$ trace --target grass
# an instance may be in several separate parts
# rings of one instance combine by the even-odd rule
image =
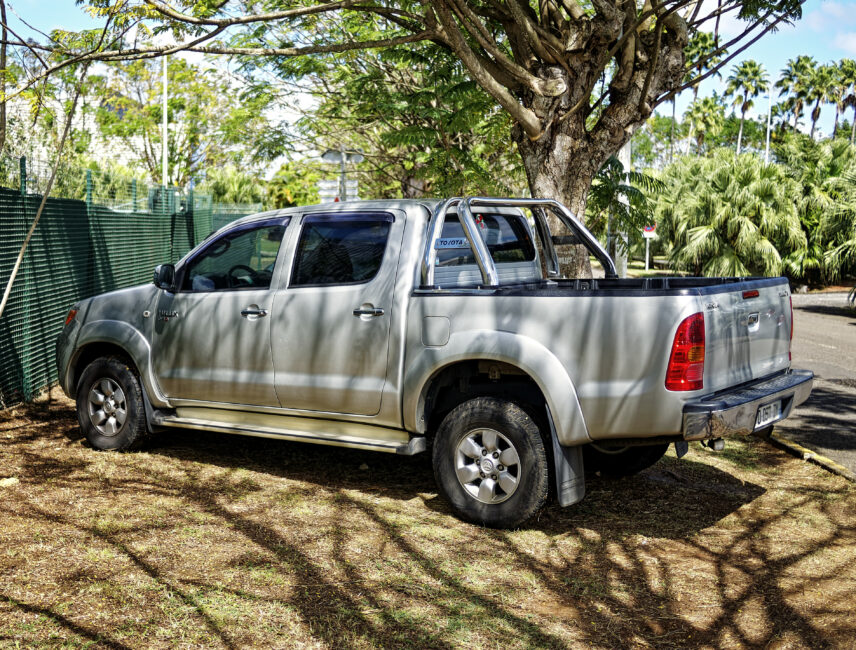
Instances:
[[[671,453],[655,467],[629,480],[613,481],[589,477],[586,500],[570,508],[548,507],[537,521],[518,531],[492,531],[459,522],[436,495],[428,455],[408,458],[221,435],[178,431],[161,435],[147,452],[127,454],[95,452],[81,440],[70,401],[56,400],[0,414],[0,478],[17,477],[20,482],[0,488],[0,647],[114,648],[267,647],[499,647],[854,647],[856,626],[856,491],[848,482],[753,439],[729,441],[723,454],[695,447],[680,462]]]

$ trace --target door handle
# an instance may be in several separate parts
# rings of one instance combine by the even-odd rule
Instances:
[[[366,308],[362,307],[353,310],[353,314],[355,317],[368,316],[372,317],[384,315],[384,308]]]
[[[244,317],[263,317],[268,315],[268,310],[261,308],[246,308],[241,311],[241,315]]]

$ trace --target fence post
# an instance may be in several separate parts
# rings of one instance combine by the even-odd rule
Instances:
[[[137,205],[137,181],[135,177],[132,181],[132,212],[136,212]]]
[[[30,265],[29,248],[22,262],[21,271],[23,291],[20,295],[22,304],[22,317],[25,325],[21,339],[20,355],[21,369],[21,392],[25,401],[30,401],[33,396],[31,376],[31,337],[30,316],[30,275],[29,271]],[[19,160],[19,180],[21,199],[21,213],[23,218],[24,234],[26,234],[26,224],[28,211],[27,198],[27,165],[25,156],[21,156]]]
[[[92,176],[92,170],[87,168],[86,173],[86,199],[87,213],[91,212],[92,202],[93,185]]]

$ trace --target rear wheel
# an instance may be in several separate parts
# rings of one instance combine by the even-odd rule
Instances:
[[[604,444],[591,443],[583,447],[585,470],[591,472],[599,472],[604,475],[617,478],[634,475],[653,465],[663,457],[668,449],[668,443],[640,446],[611,446]]]
[[[440,491],[458,515],[465,520],[491,527],[504,528],[514,527],[533,517],[543,506],[547,498],[549,477],[547,456],[539,428],[526,412],[514,403],[494,398],[476,398],[459,405],[448,414],[441,424],[434,442],[433,451],[434,472]]]
[[[95,447],[103,450],[128,450],[140,447],[147,434],[145,415],[141,388],[136,374],[125,360],[120,357],[98,357],[85,368],[78,383],[76,399],[78,420],[86,439]]]

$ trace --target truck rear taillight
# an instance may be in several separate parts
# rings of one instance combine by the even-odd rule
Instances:
[[[789,350],[789,361],[792,360],[792,356],[791,347],[793,338],[794,318],[792,300],[792,296],[789,296],[790,312],[790,327]]]
[[[677,391],[687,391],[703,389],[704,360],[705,356],[705,327],[704,314],[700,312],[688,317],[681,322],[675,335],[666,374],[665,386],[668,390]]]

